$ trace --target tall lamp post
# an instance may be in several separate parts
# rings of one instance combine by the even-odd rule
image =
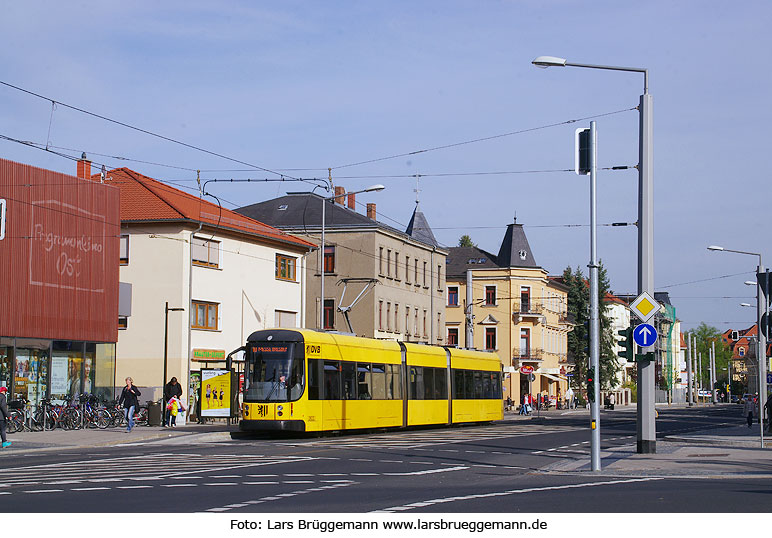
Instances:
[[[321,254],[320,273],[321,277],[320,286],[320,307],[319,330],[325,330],[324,310],[325,294],[324,296],[325,280],[325,237],[326,215],[326,202],[340,196],[333,195],[326,197],[322,197],[321,239]],[[358,194],[366,192],[378,192],[384,190],[385,186],[381,184],[375,184],[365,189],[345,194]]]
[[[644,86],[639,105],[639,165],[638,228],[638,293],[648,292],[652,297],[654,294],[653,233],[653,149],[652,112],[653,100],[648,91],[648,70],[643,68],[585,64],[569,62],[565,59],[549,56],[539,56],[531,62],[538,67],[573,67],[643,73],[644,77]],[[652,361],[638,361],[637,449],[637,453],[656,453],[656,430],[654,406],[656,364]],[[651,347],[642,349],[642,352],[653,351]]]
[[[766,309],[767,300],[764,290],[762,290],[760,278],[757,283],[750,282],[751,285],[756,284],[757,310],[757,327],[758,331],[757,348],[758,370],[759,404],[760,428],[760,434],[761,448],[764,448],[764,422],[763,418],[767,396],[766,377],[766,344],[765,331],[762,327],[762,315]],[[754,256],[758,256],[758,264],[757,275],[761,274],[765,271],[762,261],[762,255],[758,253],[728,249],[715,245],[711,245],[706,248],[711,251],[729,252]]]
[[[165,304],[165,315],[164,338],[164,357],[163,378],[161,386],[162,388],[162,406],[161,410],[162,418],[162,422],[164,416],[166,403],[165,399],[164,388],[167,382],[168,350],[168,313],[171,311],[184,311],[184,308],[178,307],[169,308],[168,300]],[[164,426],[165,422],[163,422]]]

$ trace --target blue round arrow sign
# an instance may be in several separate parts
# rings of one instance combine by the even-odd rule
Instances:
[[[641,347],[648,347],[653,345],[656,341],[658,337],[658,334],[654,326],[647,324],[641,324],[636,326],[633,332],[633,340]]]

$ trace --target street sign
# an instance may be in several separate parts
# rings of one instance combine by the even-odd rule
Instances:
[[[659,304],[649,293],[644,291],[633,302],[630,306],[630,309],[642,322],[647,323],[661,308]]]
[[[532,366],[526,365],[520,367],[520,373],[525,374],[529,374],[533,373],[534,370]]]
[[[644,323],[636,326],[633,332],[633,340],[641,347],[648,347],[653,345],[656,341],[658,337],[658,334],[654,326]]]
[[[767,384],[772,384],[772,373],[767,373]]]
[[[528,379],[530,382],[534,382],[535,380],[535,375],[532,373],[528,375]]]

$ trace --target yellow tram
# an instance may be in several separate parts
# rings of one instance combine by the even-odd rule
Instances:
[[[447,425],[498,420],[503,418],[501,362],[494,353],[373,339],[301,329],[271,329],[258,331],[250,335],[244,348],[245,355],[243,417],[239,428],[244,431],[281,430],[303,432],[339,431],[376,428],[400,428],[424,425]]]

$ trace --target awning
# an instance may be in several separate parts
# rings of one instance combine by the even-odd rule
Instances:
[[[562,379],[554,375],[545,373],[541,373],[540,375],[549,379],[551,379],[558,382],[565,381],[566,381],[566,379]],[[538,372],[534,372],[536,373],[538,374]]]

